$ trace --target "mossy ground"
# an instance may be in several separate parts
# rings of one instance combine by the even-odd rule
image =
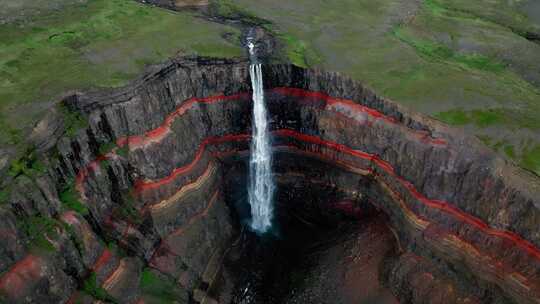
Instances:
[[[145,268],[142,272],[140,280],[140,289],[145,302],[155,304],[179,303],[178,300],[186,298],[187,295],[182,291],[172,279],[168,278],[154,270],[150,268]]]
[[[83,288],[82,290],[89,295],[98,300],[102,301],[106,303],[117,303],[117,301],[108,294],[106,290],[99,286],[97,282],[97,277],[95,273],[91,273],[89,277],[84,281]]]
[[[58,237],[58,233],[57,228],[62,226],[57,220],[48,217],[38,216],[33,216],[24,219],[23,221],[18,222],[19,228],[28,236],[28,242],[27,246],[30,251],[40,254],[41,253],[54,252],[55,248],[51,242],[51,240],[56,240]]]
[[[72,210],[84,216],[89,213],[88,209],[85,204],[80,201],[79,195],[74,186],[73,182],[67,184],[59,196],[61,202],[64,208],[68,210]]]

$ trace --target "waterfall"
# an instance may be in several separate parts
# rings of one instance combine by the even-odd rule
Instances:
[[[250,225],[253,230],[260,233],[267,232],[271,225],[273,213],[272,202],[275,187],[272,175],[272,155],[266,108],[265,105],[262,76],[262,66],[258,63],[254,63],[250,65],[250,73],[253,91],[253,123],[252,138],[249,171],[249,183],[248,194],[252,217]],[[253,54],[254,45],[251,42],[248,46],[251,54]]]

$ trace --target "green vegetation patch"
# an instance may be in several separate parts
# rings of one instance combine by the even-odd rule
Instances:
[[[129,154],[129,147],[128,145],[124,145],[124,146],[117,149],[116,151],[117,155],[118,155],[124,158],[127,158]]]
[[[495,109],[475,110],[466,111],[462,109],[457,109],[441,112],[433,116],[448,124],[453,125],[460,126],[469,124],[473,124],[479,128],[485,128],[490,126],[503,125],[513,129],[520,128],[524,128],[534,130],[540,130],[540,120],[532,113],[524,113],[520,110],[500,108]]]
[[[474,124],[479,127],[486,127],[491,125],[500,124],[507,122],[504,110],[502,109],[479,110],[465,111],[461,109],[457,109],[455,110],[447,111],[436,114],[435,117],[449,124],[454,125],[459,125]]]
[[[21,130],[18,129],[13,127],[9,124],[7,123],[6,118],[4,114],[0,112],[0,136],[3,136],[3,139],[0,139],[0,143],[4,142],[5,144],[12,145],[17,145],[21,143],[23,138]]]
[[[510,129],[530,129],[535,131],[540,130],[540,120],[532,113],[520,113],[510,109],[494,109],[465,111],[462,109],[457,109],[436,114],[435,117],[449,124],[458,126],[469,125],[473,125],[481,129],[493,126],[506,126]],[[497,138],[486,135],[476,135],[484,144],[514,160],[522,167],[540,175],[540,145],[533,140],[529,139],[522,141],[519,145],[512,144],[506,139]]]
[[[290,62],[298,66],[306,68],[311,66],[315,66],[321,63],[321,59],[319,55],[315,52],[313,48],[308,45],[305,41],[301,40],[294,36],[289,34],[277,33],[278,38],[279,38],[284,42],[285,46],[285,53]]]
[[[44,164],[37,158],[37,154],[33,149],[29,149],[23,156],[11,162],[8,174],[13,177],[16,177],[20,175],[25,175],[31,178],[35,177],[46,172],[46,168]]]
[[[145,302],[153,304],[160,304],[177,303],[183,299],[187,299],[187,295],[185,291],[181,290],[173,280],[168,278],[161,274],[157,273],[157,271],[150,268],[145,268],[141,274],[140,283],[140,288],[145,299]]]
[[[66,135],[72,138],[76,135],[79,130],[87,129],[88,125],[88,122],[85,117],[82,116],[80,112],[70,110],[65,104],[59,105],[59,109],[62,114],[64,121],[64,126]]]
[[[516,158],[516,154],[515,149],[513,145],[505,145],[503,148],[504,154],[508,156],[510,159],[514,159]]]
[[[117,303],[117,302],[113,297],[108,294],[106,290],[99,286],[97,282],[97,278],[95,273],[91,273],[89,277],[84,281],[83,286],[83,291],[98,300],[103,301],[107,303]]]
[[[522,154],[523,154],[520,164],[524,167],[529,169],[534,172],[538,175],[540,176],[540,145],[536,145],[525,149]]]
[[[235,4],[232,0],[210,0],[210,13],[214,16],[221,18],[240,20],[245,23],[255,25],[264,25],[269,23],[268,21],[260,18],[254,14],[240,6]]]
[[[478,0],[474,1],[466,0],[428,0],[427,2],[433,7],[444,8],[464,13],[496,23],[509,28],[522,35],[526,32],[540,32],[540,25],[534,23],[524,14],[520,8],[523,1],[519,0],[502,1],[484,0]]]
[[[522,167],[540,176],[540,144],[536,144],[533,140],[527,140],[518,144],[513,144],[506,140],[499,140],[487,135],[478,135],[477,137],[487,146],[513,160]]]
[[[61,202],[64,207],[69,210],[72,210],[84,216],[89,214],[87,206],[80,201],[79,195],[74,186],[74,182],[70,182],[62,191],[59,196]]]
[[[129,191],[124,191],[122,194],[122,205],[115,209],[114,213],[117,217],[133,224],[139,225],[143,223],[143,218],[136,206],[136,199],[133,193]]]
[[[55,248],[49,239],[55,240],[59,238],[58,230],[63,226],[58,221],[50,217],[36,216],[32,216],[19,221],[19,227],[29,238],[29,247],[31,251],[44,252],[50,252],[55,251]]]
[[[116,146],[117,145],[113,142],[105,142],[107,143],[102,143],[99,147],[99,154],[101,155],[105,155],[111,152]]]
[[[106,245],[109,250],[114,253],[115,256],[122,257],[126,257],[127,255],[126,251],[118,244],[116,240],[109,241]]]
[[[460,54],[455,52],[443,44],[439,44],[426,40],[417,39],[412,35],[407,33],[403,28],[399,27],[394,30],[394,35],[403,42],[411,46],[422,56],[430,60],[438,60],[444,62],[449,61],[453,63],[458,64],[464,67],[474,69],[492,72],[500,72],[505,69],[505,65],[493,58],[478,54]]]
[[[7,188],[5,188],[0,191],[0,204],[4,204],[4,203],[8,202],[10,195],[10,190]]]
[[[63,227],[67,233],[68,233],[71,240],[74,244],[77,249],[81,255],[83,255],[85,248],[84,243],[77,235],[73,227],[71,226],[67,223],[63,222]]]

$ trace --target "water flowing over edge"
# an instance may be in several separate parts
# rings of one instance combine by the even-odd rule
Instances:
[[[272,205],[274,191],[275,187],[272,174],[272,154],[268,129],[267,111],[265,105],[263,84],[262,77],[262,64],[250,64],[250,73],[253,91],[253,124],[252,139],[249,170],[249,183],[248,194],[252,217],[250,225],[253,230],[260,233],[265,233],[272,225],[273,208]]]

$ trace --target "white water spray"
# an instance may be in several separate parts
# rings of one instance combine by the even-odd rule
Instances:
[[[252,217],[250,225],[253,230],[262,233],[267,232],[271,226],[273,213],[272,202],[275,187],[272,175],[272,155],[268,128],[267,113],[265,105],[261,64],[255,63],[250,65],[250,73],[253,91],[253,126],[249,173],[249,185],[248,194]],[[254,49],[254,45],[250,42],[248,45],[250,53],[253,56]]]

